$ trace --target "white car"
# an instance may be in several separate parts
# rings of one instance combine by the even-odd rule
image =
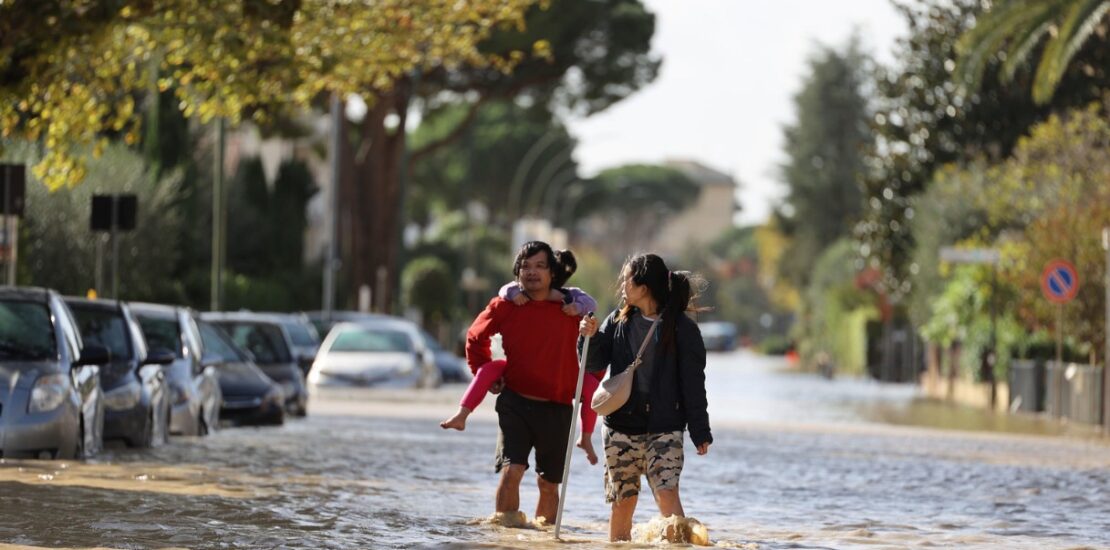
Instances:
[[[401,319],[384,319],[379,321],[356,323],[341,323],[334,326],[322,343],[309,373],[308,382],[314,386],[375,386],[398,387],[437,387],[442,379],[435,364],[433,351],[428,348],[416,325]]]

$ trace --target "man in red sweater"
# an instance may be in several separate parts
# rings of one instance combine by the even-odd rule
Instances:
[[[577,344],[579,318],[563,313],[561,302],[548,300],[553,273],[562,268],[550,246],[540,241],[525,243],[517,255],[512,271],[530,300],[519,306],[499,297],[494,298],[472,324],[467,333],[466,354],[471,370],[475,371],[491,359],[490,337],[500,332],[508,365],[501,383],[495,384],[490,393],[500,393],[495,406],[500,423],[495,468],[501,475],[496,497],[496,511],[500,513],[519,512],[519,491],[530,453],[534,448],[539,496],[535,517],[554,521],[558,504],[558,485],[562,480],[568,434],[570,429],[573,396],[577,381]]]

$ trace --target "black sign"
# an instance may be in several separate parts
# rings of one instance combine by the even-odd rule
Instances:
[[[0,214],[22,217],[24,212],[25,190],[25,166],[21,164],[0,164]]]
[[[122,194],[120,195],[93,195],[92,200],[92,207],[90,219],[90,227],[92,231],[111,231],[113,225],[112,221],[115,217],[115,230],[120,231],[131,231],[136,227],[137,197],[133,194]]]

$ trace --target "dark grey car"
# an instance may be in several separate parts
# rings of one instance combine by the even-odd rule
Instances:
[[[287,412],[298,416],[306,416],[308,395],[305,384],[305,376],[295,357],[291,340],[282,327],[282,320],[271,314],[244,312],[210,312],[201,314],[201,319],[219,326],[230,336],[235,344],[251,353],[254,361],[266,375],[281,385],[285,395]]]
[[[94,454],[101,448],[104,419],[104,407],[99,375],[99,365],[107,361],[110,353],[101,346],[84,344],[69,309],[54,291],[36,288],[0,287],[0,457],[79,458]]]
[[[284,423],[285,411],[284,393],[280,385],[268,377],[250,358],[250,354],[234,343],[222,329],[201,319],[198,324],[204,347],[204,363],[216,367],[223,398],[220,416],[221,422],[237,425],[280,425]]]
[[[130,306],[139,323],[147,344],[153,348],[164,348],[174,350],[175,360],[164,368],[171,391],[171,434],[203,435],[217,429],[222,396],[215,368],[202,364],[203,347],[192,311],[184,307],[132,302]]]
[[[152,447],[160,445],[166,441],[170,428],[170,392],[162,366],[174,361],[174,352],[163,348],[149,350],[138,323],[126,304],[112,300],[95,300],[67,297],[65,301],[74,316],[83,339],[87,343],[101,345],[109,350],[112,359],[101,368],[99,373],[106,411],[104,433],[104,440],[122,440],[130,447]]]

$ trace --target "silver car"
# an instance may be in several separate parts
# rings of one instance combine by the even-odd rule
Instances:
[[[84,344],[69,309],[54,291],[36,288],[2,287],[0,291],[0,457],[79,458],[95,454],[102,445],[104,417],[103,393],[100,386],[99,367],[110,359],[108,350],[101,346]]]
[[[439,370],[436,365],[434,351],[429,348],[418,326],[404,319],[393,318],[356,323],[344,322],[334,326],[322,344],[307,380],[314,386],[366,386],[432,388],[439,386],[442,380]]]
[[[191,310],[183,307],[143,303],[130,303],[131,310],[138,321],[149,348],[171,349],[175,355],[175,360],[164,368],[171,391],[172,403],[170,426],[170,433],[184,435],[204,435],[217,429],[222,398],[217,372],[214,367],[202,365],[203,347],[200,334]]]

